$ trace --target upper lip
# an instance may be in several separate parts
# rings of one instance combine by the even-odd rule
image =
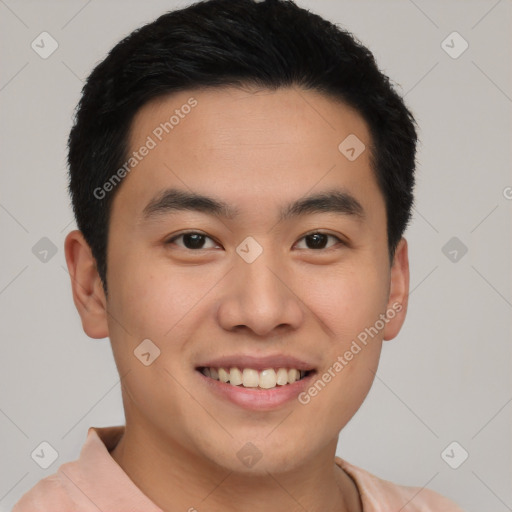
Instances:
[[[296,357],[283,354],[279,354],[264,356],[257,356],[240,354],[238,355],[231,355],[208,360],[196,366],[198,368],[210,367],[217,368],[229,368],[236,367],[240,369],[249,368],[260,371],[271,368],[294,368],[300,370],[309,371],[315,369],[314,365]]]

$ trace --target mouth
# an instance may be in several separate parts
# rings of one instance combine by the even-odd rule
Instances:
[[[213,399],[251,411],[260,412],[269,412],[294,403],[298,403],[298,396],[312,384],[317,371],[311,364],[293,357],[275,354],[267,357],[257,357],[246,355],[240,355],[202,362],[201,366],[195,366],[195,373],[198,377],[198,382]]]
[[[316,370],[303,370],[296,368],[288,368],[284,367],[274,368],[267,368],[259,370],[253,368],[225,367],[197,367],[196,370],[206,377],[212,380],[238,387],[255,390],[269,390],[281,387],[289,386],[310,376]]]

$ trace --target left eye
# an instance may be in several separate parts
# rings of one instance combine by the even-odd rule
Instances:
[[[312,233],[305,236],[300,240],[306,240],[306,245],[310,246],[304,248],[309,249],[317,250],[326,248],[328,237],[338,242],[343,243],[339,238],[333,235],[328,234],[319,232],[315,232],[317,233]],[[304,247],[300,248],[303,249]]]

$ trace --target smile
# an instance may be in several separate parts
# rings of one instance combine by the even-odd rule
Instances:
[[[263,367],[259,370],[247,367],[227,366],[206,366],[196,367],[196,373],[208,393],[222,400],[251,411],[271,411],[289,404],[297,403],[298,396],[311,385],[317,370],[300,370],[296,368],[288,368],[284,367],[274,368]]]
[[[284,386],[292,384],[306,377],[310,372],[305,370],[301,370],[294,368],[268,368],[261,371],[251,368],[245,368],[241,369],[236,367],[227,368],[201,367],[197,369],[204,375],[214,380],[245,388],[273,389],[279,386]]]

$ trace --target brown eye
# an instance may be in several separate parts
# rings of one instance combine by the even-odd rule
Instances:
[[[216,245],[212,239],[206,235],[196,232],[188,232],[175,236],[167,241],[166,244],[170,244],[172,243],[189,250],[198,250],[212,248],[212,247],[205,246],[205,241],[210,240],[213,244],[214,248]],[[182,243],[177,245],[176,241],[182,239]]]
[[[343,244],[342,240],[335,236],[330,234],[320,232],[316,232],[304,236],[301,240],[306,240],[306,247],[298,247],[301,249],[307,249],[318,250],[325,249],[328,242],[329,238],[333,239],[335,241]],[[332,244],[329,248],[337,244]]]

